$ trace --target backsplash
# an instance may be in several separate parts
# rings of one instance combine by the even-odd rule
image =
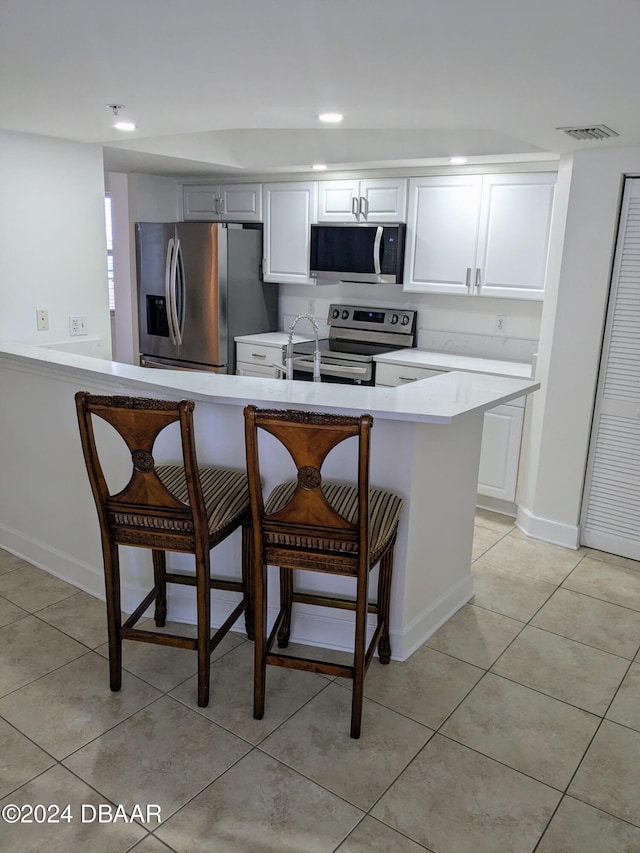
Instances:
[[[397,285],[375,286],[342,284],[317,288],[298,288],[286,285],[280,287],[281,329],[286,332],[297,313],[311,312],[318,323],[320,337],[326,337],[329,330],[327,323],[329,306],[332,302],[386,308],[393,306],[399,309],[410,308],[418,311],[417,345],[420,349],[519,362],[530,363],[538,348],[539,315],[542,305],[516,300],[500,300],[442,296],[427,298],[421,295],[403,293]],[[492,334],[496,314],[506,315],[507,327],[513,332],[510,336]],[[295,333],[312,337],[311,324],[300,320]]]
[[[417,345],[420,349],[504,360],[531,363],[532,357],[538,350],[538,342],[534,340],[529,340],[500,336],[478,335],[466,333],[457,333],[419,329],[418,334]]]

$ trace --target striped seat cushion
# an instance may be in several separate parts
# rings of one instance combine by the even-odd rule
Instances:
[[[399,496],[386,490],[371,488],[369,492],[369,538],[371,564],[377,563],[389,545],[396,531],[403,502]],[[358,502],[357,488],[353,486],[326,482],[321,487],[324,496],[335,511],[352,524],[357,524]],[[338,544],[329,539],[322,539],[315,537],[290,537],[285,534],[279,534],[268,537],[273,544],[290,545],[327,550],[338,550]],[[290,501],[295,491],[296,482],[279,484],[271,493],[265,505],[265,514],[276,512]],[[339,551],[356,550],[357,544],[340,542]]]
[[[249,508],[249,497],[246,473],[229,469],[214,467],[201,467],[199,471],[207,513],[209,533],[214,534],[239,521]],[[188,492],[184,470],[181,466],[161,465],[155,469],[161,481],[178,499],[188,504]]]

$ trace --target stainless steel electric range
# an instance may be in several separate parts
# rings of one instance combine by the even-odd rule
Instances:
[[[319,340],[321,382],[369,385],[375,385],[375,367],[374,356],[405,348],[416,347],[417,312],[413,310],[393,308],[370,308],[359,306],[331,304],[327,322],[330,328],[328,338]],[[312,380],[316,341],[293,345],[293,379]]]

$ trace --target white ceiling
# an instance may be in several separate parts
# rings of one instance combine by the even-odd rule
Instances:
[[[465,154],[477,160],[540,159],[585,147],[640,146],[638,86],[640,79],[640,0],[327,0],[13,0],[0,0],[0,128],[105,145],[106,168],[176,175],[242,174],[308,170],[312,162],[324,161],[332,168],[383,167],[443,162],[452,154]],[[603,123],[621,134],[604,142],[576,142],[555,128]],[[136,122],[137,131],[126,136],[110,127],[113,119],[107,103],[125,104],[122,117]],[[327,110],[345,113],[341,127],[318,127],[317,114]]]

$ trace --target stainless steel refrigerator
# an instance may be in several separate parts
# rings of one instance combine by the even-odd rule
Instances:
[[[194,222],[181,223],[135,223],[136,241],[140,358],[141,366],[210,371],[230,374],[235,372],[235,336],[273,330],[278,328],[278,286],[261,282],[262,246],[262,226],[254,224]]]

